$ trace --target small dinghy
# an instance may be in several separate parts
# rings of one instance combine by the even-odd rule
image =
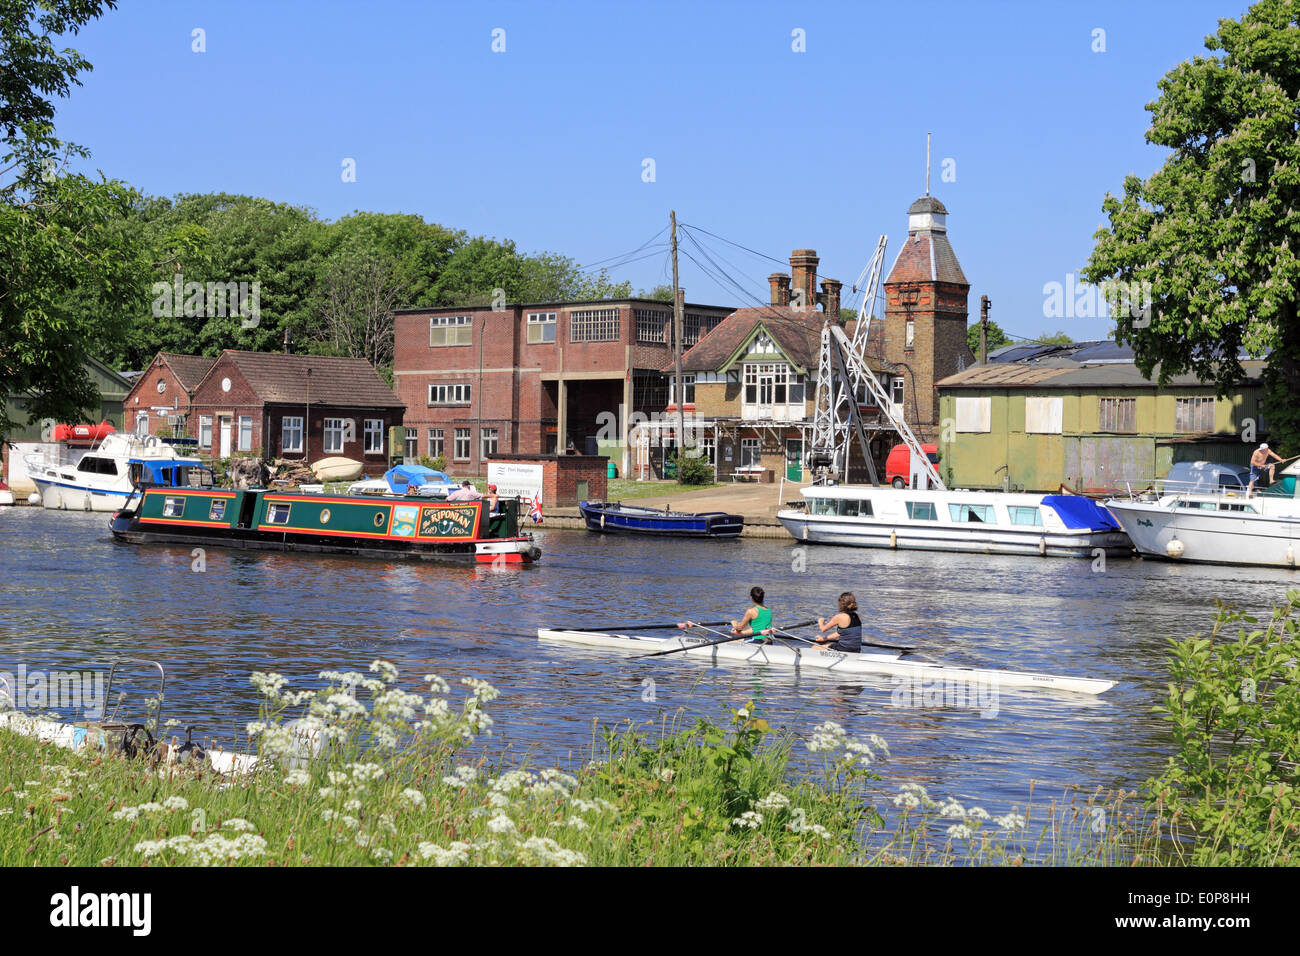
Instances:
[[[639,506],[631,506],[616,502],[582,501],[579,506],[588,530],[607,533],[620,533],[678,537],[737,537],[743,530],[744,519],[742,515],[720,512],[690,513]]]

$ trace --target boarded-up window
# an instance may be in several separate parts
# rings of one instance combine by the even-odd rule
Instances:
[[[1099,421],[1098,430],[1104,432],[1134,432],[1136,416],[1136,399],[1130,398],[1099,398]]]
[[[988,433],[991,429],[991,399],[987,397],[958,397],[955,401],[956,423],[957,432],[975,432]]]
[[[1025,397],[1025,433],[1062,434],[1063,402],[1062,397],[1029,396]]]
[[[1175,409],[1175,431],[1181,433],[1198,433],[1214,431],[1214,421],[1215,401],[1213,397],[1176,398]]]

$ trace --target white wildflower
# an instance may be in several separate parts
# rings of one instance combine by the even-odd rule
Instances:
[[[994,822],[1001,830],[1016,830],[1024,828],[1026,822],[1025,817],[1013,810],[1013,811],[1003,816],[994,818]]]
[[[424,680],[429,686],[431,692],[445,694],[450,692],[450,686],[441,676],[434,674],[429,674],[424,676]]]
[[[948,836],[952,838],[963,839],[968,839],[972,837],[973,833],[970,827],[963,824],[956,824],[949,827],[947,831]]]
[[[466,843],[454,840],[447,848],[428,842],[419,843],[417,851],[423,859],[432,860],[436,866],[454,866],[464,864],[468,862],[470,846]]]
[[[311,779],[309,773],[303,769],[295,769],[286,774],[285,779],[285,783],[292,786],[305,786],[309,785]]]
[[[757,801],[753,804],[754,808],[760,810],[779,810],[787,807],[791,804],[789,798],[780,792],[772,791],[765,797]]]
[[[584,819],[576,815],[570,815],[564,822],[564,826],[579,830],[583,830],[588,829],[588,824]]]
[[[128,806],[123,806],[112,814],[113,819],[119,820],[134,821],[139,817],[140,812],[136,807]]]
[[[189,809],[189,803],[185,798],[178,796],[172,796],[163,801],[163,807],[168,810],[175,811],[183,811]]]
[[[257,828],[245,818],[234,817],[225,820],[221,828],[233,830],[237,832],[253,832]]]
[[[764,819],[761,813],[754,811],[746,811],[739,817],[735,818],[731,821],[731,825],[743,829],[756,829],[762,824]]]
[[[370,672],[378,674],[383,681],[388,684],[394,683],[397,680],[399,672],[397,667],[390,662],[382,660],[375,660],[370,665]]]
[[[500,834],[511,833],[516,830],[516,826],[513,820],[501,812],[487,821],[487,827],[490,832]]]
[[[844,728],[839,724],[831,721],[827,721],[815,727],[813,737],[807,744],[807,750],[814,752],[825,752],[834,751],[842,748],[847,740],[847,734]]]
[[[402,796],[406,803],[410,806],[422,809],[426,806],[426,799],[423,793],[416,789],[408,788],[403,790]]]

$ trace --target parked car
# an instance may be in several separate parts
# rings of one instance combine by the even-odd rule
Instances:
[[[1249,469],[1244,466],[1203,461],[1175,463],[1163,481],[1162,493],[1169,494],[1194,492],[1205,493],[1216,493],[1227,491],[1244,493],[1249,483]]]
[[[912,472],[911,464],[910,449],[908,445],[899,443],[892,447],[886,459],[885,481],[897,488],[905,488],[909,486]],[[939,459],[937,444],[923,444],[922,448],[931,463],[935,465],[937,470]]]

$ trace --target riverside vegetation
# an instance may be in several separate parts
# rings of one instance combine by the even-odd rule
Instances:
[[[457,689],[428,674],[423,695],[401,689],[395,666],[376,660],[370,674],[323,672],[321,689],[292,692],[280,675],[255,673],[251,679],[263,695],[262,714],[246,728],[261,757],[260,770],[228,779],[178,766],[62,750],[10,732],[0,734],[0,865],[627,865],[950,864],[1048,865],[1293,864],[1300,813],[1294,791],[1300,715],[1296,691],[1296,618],[1300,592],[1295,590],[1262,628],[1227,630],[1258,621],[1221,607],[1212,635],[1172,642],[1171,678],[1162,710],[1176,747],[1162,776],[1146,782],[1143,797],[1132,791],[1077,793],[1036,805],[1031,787],[1024,805],[997,814],[933,797],[917,783],[886,793],[876,767],[890,757],[887,742],[874,735],[858,740],[828,721],[804,737],[771,728],[752,702],[732,712],[730,726],[666,715],[658,724],[596,731],[589,761],[575,769],[495,766],[474,752],[474,743],[493,726],[487,707],[498,692],[485,682],[466,677]],[[794,759],[800,742],[810,759]]]

